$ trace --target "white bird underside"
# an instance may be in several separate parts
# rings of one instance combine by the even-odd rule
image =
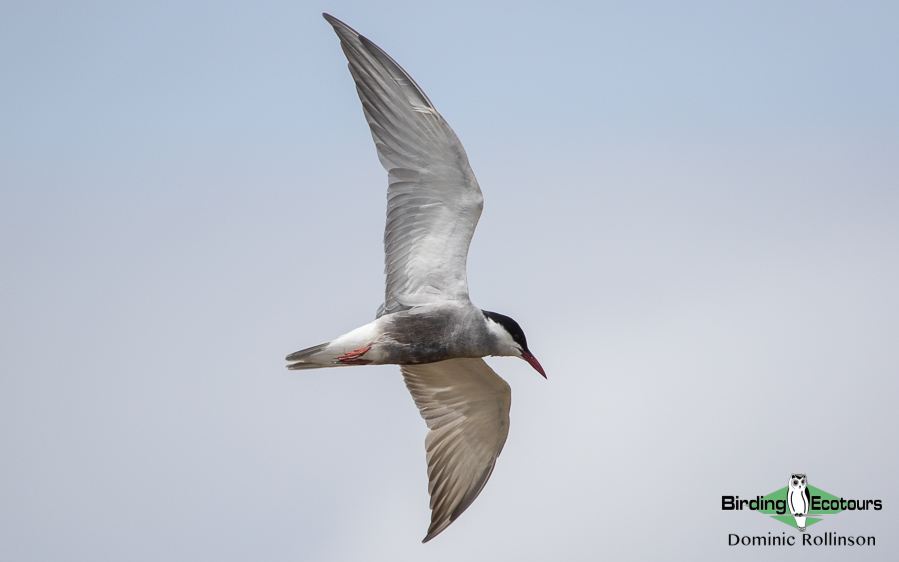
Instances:
[[[466,269],[468,248],[483,207],[482,194],[459,139],[412,78],[381,49],[335,18],[323,14],[339,36],[381,162],[388,173],[387,218],[384,238],[386,286],[385,300],[378,311],[376,321],[327,343],[288,355],[290,370],[384,362],[381,346],[397,345],[391,337],[400,333],[415,342],[416,331],[402,331],[397,319],[415,326],[417,316],[450,303],[470,312],[451,317],[452,321],[429,335],[431,343],[464,326],[481,326],[481,337],[493,342],[493,332],[504,330],[494,321],[488,323],[484,313],[469,302]],[[432,515],[425,543],[441,532],[472,504],[489,478],[508,435],[511,394],[509,386],[480,358],[462,354],[447,360],[427,359],[400,362],[405,383],[430,430],[425,441]],[[482,353],[524,356],[543,375],[542,368],[528,351],[521,333],[523,350]],[[512,337],[503,331],[504,345],[512,346]],[[480,332],[468,330],[469,340]]]

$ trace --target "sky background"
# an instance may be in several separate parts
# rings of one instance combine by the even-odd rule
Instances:
[[[899,4],[892,2],[457,2],[0,2],[0,558],[7,560],[416,560],[789,559],[896,559],[899,454]],[[382,248],[386,185],[339,43],[321,11],[335,15],[377,43],[413,76],[464,143],[486,204],[468,259],[472,302],[518,319],[549,380],[511,357],[488,361],[513,387],[511,433],[490,482],[471,508],[439,537],[422,546],[429,517],[423,442],[426,430],[395,366],[288,372],[283,357],[370,321],[383,297]],[[875,548],[728,547],[728,535],[795,535],[796,530],[759,513],[721,511],[721,495],[763,496],[786,485],[791,472],[806,472],[811,485],[847,499],[882,499],[883,511],[843,512],[809,528],[813,534],[876,535]]]

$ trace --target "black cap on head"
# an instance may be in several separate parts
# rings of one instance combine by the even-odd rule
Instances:
[[[504,327],[505,330],[512,336],[513,340],[520,345],[523,350],[528,350],[526,338],[524,332],[516,321],[509,317],[498,313],[482,310],[485,317],[494,321]]]

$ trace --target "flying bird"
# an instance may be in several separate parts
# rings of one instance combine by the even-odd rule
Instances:
[[[521,357],[546,378],[545,371],[529,349],[523,330],[511,317],[474,307],[469,298],[466,267],[469,245],[483,207],[483,196],[459,139],[414,80],[384,51],[338,19],[323,13],[340,39],[380,160],[388,174],[387,215],[384,238],[386,284],[385,299],[374,320],[331,341],[287,355],[288,369],[297,370],[346,366],[398,364],[408,388],[429,429],[425,443],[428,470],[431,520],[424,543],[440,533],[471,505],[489,478],[508,435],[511,387],[482,360],[486,356]]]

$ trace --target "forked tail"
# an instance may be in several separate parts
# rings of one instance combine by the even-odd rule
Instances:
[[[291,370],[300,370],[342,366],[365,365],[372,363],[372,360],[363,357],[373,347],[369,345],[361,347],[341,345],[339,339],[334,342],[329,342],[295,352],[286,357],[287,361],[292,362],[287,368]]]
[[[312,369],[339,366],[340,364],[333,361],[330,353],[326,353],[325,351],[331,342],[328,342],[295,352],[286,357],[286,361],[293,363],[286,367],[291,370],[295,370]]]
[[[377,320],[341,336],[332,341],[298,351],[287,356],[286,360],[291,363],[287,369],[298,370],[342,366],[365,365],[376,362],[380,357],[377,352],[369,353],[377,340],[379,333]]]

